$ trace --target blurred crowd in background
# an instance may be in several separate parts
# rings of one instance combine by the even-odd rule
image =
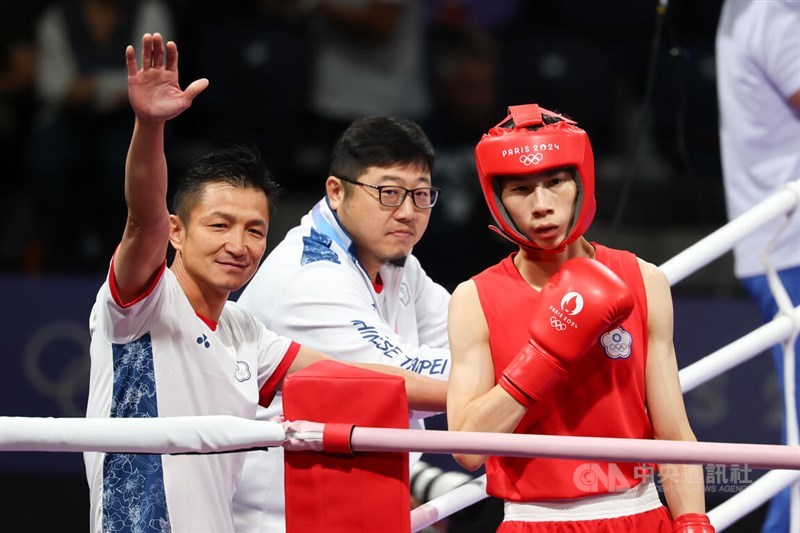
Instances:
[[[0,197],[0,272],[31,275],[104,272],[124,224],[124,161],[133,121],[126,94],[125,45],[139,45],[143,31],[158,31],[179,45],[181,85],[203,76],[212,82],[189,111],[169,126],[167,142],[171,178],[178,176],[187,163],[210,148],[236,142],[256,145],[286,191],[277,212],[292,225],[324,191],[330,147],[338,134],[355,117],[378,114],[400,115],[421,123],[437,149],[433,184],[444,189],[426,236],[415,251],[431,276],[450,288],[513,250],[485,228],[490,220],[478,187],[472,151],[481,134],[505,116],[506,106],[533,102],[573,117],[590,134],[596,157],[598,193],[597,228],[613,233],[643,232],[651,239],[672,228],[691,227],[711,230],[726,223],[719,156],[714,68],[714,37],[721,1],[691,2],[564,0],[244,0],[235,2],[178,0],[6,0],[0,3],[0,163],[3,185]],[[270,248],[283,236],[272,230]]]
[[[167,126],[167,155],[171,181],[181,174],[189,162],[211,149],[234,143],[255,144],[285,190],[270,228],[268,251],[324,193],[331,145],[352,119],[377,114],[399,115],[420,122],[437,150],[432,184],[443,189],[425,236],[414,251],[432,278],[449,289],[516,249],[487,229],[491,219],[480,191],[472,152],[481,135],[505,116],[506,106],[534,102],[574,118],[589,134],[595,152],[598,212],[587,238],[632,251],[657,265],[727,222],[720,163],[714,44],[722,1],[627,0],[1,0],[0,9],[0,277],[96,276],[99,286],[125,224],[124,163],[134,119],[127,100],[125,45],[140,46],[142,33],[158,31],[178,44],[181,86],[203,76],[211,82],[188,111]],[[774,377],[762,387],[760,375],[750,367],[688,395],[688,408],[703,438],[713,432],[714,440],[758,439],[780,426],[780,402]],[[691,349],[678,348],[684,362],[719,347],[720,338],[754,326],[735,320],[746,313],[726,300],[717,307],[695,307],[678,314],[676,340],[692,339]],[[85,481],[82,475],[62,486],[50,477],[45,483],[25,472],[10,484],[63,491],[54,501],[84,520]],[[689,277],[676,290],[742,295],[730,262]],[[51,301],[51,285],[19,289],[34,302],[47,300],[48,307],[76,309],[79,289],[61,296],[70,302]],[[41,378],[39,406],[67,390]],[[19,324],[51,320],[45,305],[29,317],[22,312]],[[84,375],[55,382],[84,392]],[[19,401],[13,387],[6,386],[6,405]],[[462,516],[465,522],[480,523],[469,508]],[[763,415],[764,397],[771,402],[773,417]],[[85,316],[76,312],[79,335],[83,335]],[[9,379],[26,388],[27,381],[10,372]],[[755,392],[744,396],[739,386],[746,381]],[[63,524],[67,513],[49,513]],[[81,471],[80,457],[74,455],[73,469]],[[760,420],[757,431],[750,427],[750,420]]]

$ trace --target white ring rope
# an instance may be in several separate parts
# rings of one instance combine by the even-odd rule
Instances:
[[[800,305],[793,310],[794,319],[786,314],[782,314],[737,340],[718,350],[681,369],[679,373],[682,391],[686,393],[732,368],[760,354],[772,346],[788,339],[792,334],[794,326],[794,320],[800,319]]]
[[[221,452],[268,446],[281,446],[285,438],[284,430],[280,424],[270,421],[259,421],[223,415],[153,418],[46,418],[0,417],[0,451],[34,451],[67,452],[98,451],[128,453],[204,453]]]
[[[745,464],[757,468],[787,468],[800,471],[800,447],[769,445],[554,436],[355,427],[352,431],[351,442],[353,451],[414,451],[434,453],[488,453],[493,455],[563,457],[616,461],[636,461],[660,463],[682,463]],[[92,418],[46,418],[0,417],[0,451],[48,451],[61,452],[104,451],[126,453],[212,453],[283,445],[287,435],[283,425],[269,421],[258,421],[228,416],[196,416],[189,417],[110,419]],[[485,475],[411,511],[412,531],[416,531],[485,498]],[[779,488],[772,490],[766,480],[752,486],[760,490],[761,498],[768,498],[800,476],[798,472],[782,473]],[[322,432],[309,432],[313,439],[322,440]],[[741,512],[743,506],[737,505],[731,512]],[[764,496],[765,485],[770,492]],[[728,512],[723,519],[730,520]]]
[[[762,260],[764,265],[769,287],[778,308],[778,317],[785,316],[791,318],[793,322],[793,326],[790,336],[782,342],[783,374],[782,378],[784,390],[784,416],[786,436],[786,443],[790,445],[797,445],[800,441],[796,400],[795,367],[796,363],[795,344],[800,332],[800,316],[795,315],[791,299],[774,265],[770,259],[771,250],[779,243],[781,236],[793,222],[791,216],[797,210],[796,206],[787,216],[784,222],[773,235],[768,245],[762,253]],[[793,485],[790,492],[789,509],[789,516],[790,530],[800,531],[800,483]],[[800,198],[800,189],[797,189],[798,194]]]
[[[800,481],[800,472],[785,470],[772,470],[754,482],[746,489],[738,493],[708,512],[709,519],[717,531],[721,531],[738,521],[742,517],[748,514],[773,497],[779,492],[787,487]]]
[[[751,467],[768,469],[783,468],[800,470],[800,446],[678,441],[638,439],[495,433],[355,427],[351,436],[351,447],[355,452],[379,451],[411,451],[448,454],[455,453],[521,457],[581,458],[605,461],[670,463],[681,464],[747,464]]]
[[[662,264],[659,268],[667,275],[670,285],[674,285],[731,250],[739,240],[761,226],[779,216],[789,212],[800,204],[800,179],[786,185],[780,190],[728,223]]]
[[[800,447],[792,446],[607,438],[509,434],[355,427],[352,431],[351,446],[354,451],[413,451],[433,453],[474,453],[506,456],[578,458],[612,461],[697,464],[701,463],[738,465],[743,464],[757,468],[786,468],[800,471]],[[226,416],[197,416],[191,417],[144,418],[133,419],[0,417],[0,451],[107,451],[125,453],[213,453],[282,445],[287,437],[286,424],[308,424],[304,422],[277,423]],[[486,497],[484,475],[412,511],[412,531],[418,531],[428,525]],[[776,472],[777,480],[768,479],[753,484],[761,502],[800,477],[800,472]],[[742,512],[743,506],[739,505],[708,514],[710,517],[721,516],[715,525],[727,523],[732,513]],[[308,432],[313,440],[321,441],[324,425],[316,424],[322,431]]]
[[[353,427],[349,441],[354,452],[388,452],[467,453],[522,457],[580,458],[609,461],[697,464],[746,464],[754,468],[783,468],[800,470],[800,446],[793,446],[638,439],[516,434],[360,427]],[[0,417],[0,451],[111,451],[125,453],[213,453],[283,445],[286,441],[285,426],[310,424],[304,421],[293,421],[282,424],[227,416],[187,416],[181,417],[109,419],[101,418],[48,418]],[[303,449],[310,449],[313,441],[321,441],[326,425],[311,423],[323,431],[293,434]]]
[[[416,532],[427,527],[448,516],[486,498],[486,476],[482,475],[458,487],[443,495],[428,501],[411,511],[411,531]]]

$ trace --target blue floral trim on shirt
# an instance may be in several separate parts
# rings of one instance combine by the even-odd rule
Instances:
[[[332,239],[311,227],[309,236],[303,238],[304,245],[301,260],[301,265],[305,265],[311,263],[319,261],[329,261],[337,264],[341,264],[338,255],[331,249]]]
[[[103,467],[103,532],[165,533],[172,531],[166,502],[161,455],[106,453]],[[112,344],[114,367],[113,394],[110,417],[115,418],[158,418],[158,410],[151,338],[149,333],[128,344]]]

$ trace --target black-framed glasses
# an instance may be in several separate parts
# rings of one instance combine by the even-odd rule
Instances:
[[[412,189],[408,189],[400,186],[390,185],[385,185],[377,186],[341,177],[338,178],[341,180],[353,184],[371,188],[377,190],[379,194],[378,198],[381,205],[388,207],[399,207],[404,201],[407,195],[411,192],[411,197],[414,205],[418,208],[423,209],[429,209],[433,207],[437,201],[440,189],[433,187],[424,187]]]

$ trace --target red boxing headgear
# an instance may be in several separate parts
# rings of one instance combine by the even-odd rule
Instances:
[[[578,190],[572,225],[565,239],[554,252],[562,251],[569,244],[585,233],[592,221],[596,211],[594,165],[592,149],[586,132],[577,126],[576,122],[533,104],[509,107],[509,114],[504,120],[484,134],[475,149],[476,164],[481,187],[491,213],[499,228],[491,227],[518,245],[531,249],[540,249],[517,228],[500,200],[500,186],[496,178],[501,176],[524,175],[560,168],[568,167],[576,170],[575,178]]]

